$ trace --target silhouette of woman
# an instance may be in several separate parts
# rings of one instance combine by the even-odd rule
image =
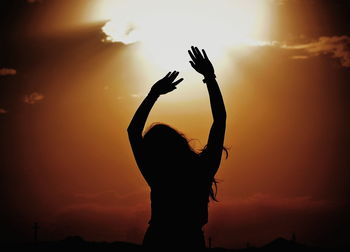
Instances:
[[[159,96],[173,91],[183,78],[175,81],[179,73],[175,71],[169,73],[153,85],[150,91],[135,113],[127,130],[129,139],[136,162],[143,176],[151,189],[151,217],[148,228],[144,236],[143,246],[147,248],[163,248],[167,249],[186,248],[205,249],[205,241],[202,228],[208,221],[208,209],[209,197],[216,201],[212,186],[216,186],[215,175],[220,165],[223,148],[228,153],[223,145],[226,125],[226,112],[222,96],[216,78],[213,67],[204,50],[202,55],[198,48],[192,46],[188,52],[192,60],[190,64],[196,71],[204,76],[203,81],[206,85],[209,94],[213,120],[207,144],[199,153],[192,149],[185,135],[166,124],[162,123],[152,124],[148,131],[142,137],[142,132],[149,113]]]

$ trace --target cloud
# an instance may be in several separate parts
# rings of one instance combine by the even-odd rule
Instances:
[[[294,55],[290,57],[293,59],[300,60],[307,59],[310,57],[306,55]]]
[[[30,104],[34,104],[44,99],[44,95],[40,93],[36,92],[33,92],[33,93],[25,95],[24,100],[25,103]]]
[[[133,98],[138,98],[142,96],[139,94],[131,94],[130,96]]]
[[[329,37],[325,36],[321,37],[316,41],[304,44],[296,45],[288,45],[282,46],[282,48],[294,50],[301,50],[307,52],[311,56],[317,56],[325,54],[337,59],[339,59],[341,65],[345,67],[350,67],[350,36],[337,36]],[[294,59],[301,59],[300,57],[294,56]]]
[[[16,75],[16,73],[17,73],[15,69],[7,68],[0,68],[0,76],[12,75]]]
[[[131,192],[121,195],[120,192],[114,191],[106,191],[94,193],[75,193],[74,198],[75,202],[82,204],[95,204],[107,206],[117,206],[121,205],[126,206],[134,206],[137,204],[144,204],[146,203],[145,199],[148,199],[147,190],[139,190],[137,191]]]
[[[9,112],[5,110],[6,109],[0,108],[0,114],[4,114]]]

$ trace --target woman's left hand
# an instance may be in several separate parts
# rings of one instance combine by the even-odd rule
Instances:
[[[176,85],[183,81],[183,77],[178,80],[174,82],[179,73],[180,72],[174,71],[172,72],[170,72],[164,77],[155,83],[152,87],[150,92],[154,94],[159,95],[165,94],[174,90],[175,88],[176,90]]]

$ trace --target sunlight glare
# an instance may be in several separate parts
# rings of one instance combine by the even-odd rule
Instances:
[[[269,23],[268,0],[178,0],[174,1],[164,0],[157,0],[139,1],[135,0],[123,1],[112,1],[105,0],[100,4],[99,13],[108,21],[103,28],[103,32],[107,35],[107,40],[111,42],[120,42],[126,45],[139,42],[137,53],[143,56],[146,61],[162,69],[172,69],[183,70],[188,68],[188,56],[187,51],[192,44],[210,51],[211,60],[219,59],[232,48],[236,48],[247,44],[247,41],[266,39]]]

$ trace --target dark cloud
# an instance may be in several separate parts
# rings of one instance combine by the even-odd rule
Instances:
[[[34,104],[44,99],[44,95],[40,93],[36,92],[33,92],[33,93],[25,95],[23,101],[28,104]]]
[[[74,201],[80,204],[95,204],[109,206],[116,206],[120,205],[129,206],[134,206],[140,204],[145,204],[147,203],[146,199],[148,199],[147,190],[140,190],[124,194],[120,194],[120,192],[114,191],[108,191],[93,193],[74,193]]]
[[[304,44],[289,46],[284,47],[288,49],[301,50],[306,52],[308,56],[317,56],[325,54],[330,56],[339,60],[341,65],[345,67],[350,67],[350,36],[337,36],[329,37],[325,36],[321,37],[316,41]],[[295,56],[292,58],[296,59],[307,58],[307,55],[301,56]]]
[[[15,69],[9,68],[0,68],[0,76],[12,75],[16,75],[16,73],[17,73]]]

